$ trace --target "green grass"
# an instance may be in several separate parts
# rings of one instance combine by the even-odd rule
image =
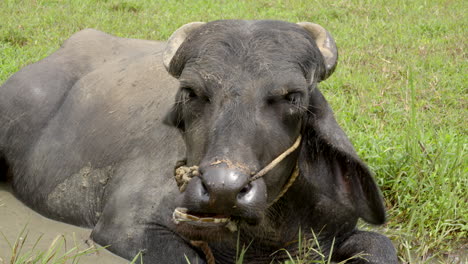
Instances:
[[[298,252],[297,256],[293,256],[286,250],[279,250],[281,251],[285,251],[289,259],[283,264],[306,264],[310,263],[323,264],[328,264],[332,263],[331,260],[334,250],[335,241],[333,240],[328,256],[324,254],[318,238],[319,234],[316,234],[312,229],[311,232],[312,238],[307,239],[301,232],[299,228],[298,241]],[[366,260],[367,253],[360,252],[355,255],[336,264],[344,264],[350,261],[355,260]],[[315,260],[311,260],[312,257]]]
[[[11,251],[10,258],[4,260],[0,258],[0,263],[21,264],[78,264],[80,257],[97,252],[103,248],[90,247],[85,249],[80,249],[74,237],[73,247],[67,249],[67,241],[63,235],[58,235],[50,244],[47,250],[38,249],[37,246],[42,238],[42,236],[39,236],[33,240],[35,244],[30,248],[25,248],[25,243],[31,239],[25,225],[21,231],[13,244],[1,233],[3,239],[8,245]]]
[[[83,249],[80,246],[73,233],[72,247],[70,247],[70,241],[68,241],[64,235],[58,235],[50,243],[49,247],[45,250],[38,246],[42,239],[42,235],[32,239],[29,235],[27,224],[20,232],[13,243],[0,231],[0,242],[8,245],[11,253],[6,259],[5,256],[0,256],[0,264],[76,264],[80,263],[80,258],[89,255],[94,254],[107,247],[97,247],[93,245]],[[142,254],[140,251],[129,264],[143,264]],[[24,245],[31,241],[34,241],[33,246],[29,247]]]
[[[386,199],[390,222],[382,229],[397,245],[401,261],[415,263],[441,258],[453,251],[467,250],[467,192],[468,171],[467,150],[467,91],[468,83],[466,46],[468,42],[467,22],[468,2],[461,0],[395,0],[327,1],[323,0],[293,1],[195,1],[45,0],[25,1],[1,0],[0,5],[0,84],[22,67],[45,57],[58,48],[63,41],[76,31],[91,27],[119,36],[137,38],[164,40],[178,27],[188,22],[231,18],[254,19],[279,19],[293,22],[309,21],[321,24],[329,30],[335,38],[339,48],[340,58],[337,70],[321,87],[335,111],[337,119],[354,143],[360,155],[371,167]]]

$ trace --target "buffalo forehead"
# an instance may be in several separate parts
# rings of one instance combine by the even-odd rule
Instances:
[[[310,64],[315,61],[317,51],[311,39],[294,24],[283,22],[270,22],[257,21],[250,23],[241,23],[237,21],[222,21],[210,23],[199,32],[190,37],[182,51],[186,60],[186,67],[193,66],[211,74],[226,77],[238,73],[257,75],[273,74],[295,70],[301,70],[304,75],[310,70]]]

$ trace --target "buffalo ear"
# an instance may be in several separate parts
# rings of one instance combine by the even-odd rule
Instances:
[[[173,33],[167,42],[165,49],[163,53],[163,63],[167,71],[174,77],[178,78],[180,73],[178,73],[171,69],[171,64],[178,50],[182,44],[187,38],[191,32],[207,23],[203,22],[192,22],[182,26]]]
[[[326,183],[333,186],[331,188],[333,199],[338,199],[339,204],[344,204],[356,213],[356,215],[373,224],[381,224],[385,222],[385,210],[382,197],[378,187],[375,182],[370,171],[364,163],[357,155],[351,143],[336,121],[333,113],[326,100],[318,88],[314,88],[311,92],[309,110],[304,132],[305,138],[303,147],[307,148],[302,152],[309,157],[301,157],[301,160],[313,159],[321,155],[325,155],[324,159],[328,161],[330,179],[327,179]],[[305,175],[312,175],[314,172],[305,172]],[[322,181],[322,179],[311,179],[315,181]]]

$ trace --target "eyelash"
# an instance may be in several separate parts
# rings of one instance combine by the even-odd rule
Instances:
[[[184,96],[186,96],[191,99],[197,98],[198,97],[194,90],[192,88],[188,87],[184,87],[182,89],[181,87],[182,94],[183,92]]]
[[[290,104],[297,105],[300,103],[301,99],[301,92],[291,92],[281,97],[279,96],[274,96],[267,99],[268,104],[272,104],[282,102],[287,102]]]
[[[295,105],[299,103],[301,99],[301,93],[299,92],[290,92],[284,96],[284,100],[285,98],[290,103]]]
[[[190,101],[194,101],[210,103],[211,101],[211,99],[207,96],[203,94],[200,95],[195,92],[195,90],[189,87],[182,87],[181,89],[182,99],[186,102]],[[202,100],[195,100],[197,99],[204,99]]]

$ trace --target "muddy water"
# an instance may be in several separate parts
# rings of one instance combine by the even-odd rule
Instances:
[[[28,237],[24,246],[23,252],[30,250],[38,238],[42,235],[41,239],[37,246],[37,251],[43,251],[47,250],[56,237],[60,235],[64,236],[67,242],[67,248],[70,249],[75,246],[74,241],[75,236],[79,249],[86,249],[90,247],[89,238],[91,230],[70,225],[48,219],[38,214],[24,205],[13,196],[10,189],[4,184],[0,183],[0,264],[5,264],[10,263],[11,250],[1,234],[2,232],[12,245],[23,228],[27,225]],[[84,256],[79,259],[79,264],[127,264],[129,262],[103,249],[93,254]],[[422,261],[414,254],[414,260],[410,263],[468,263],[468,252],[466,245],[459,250],[450,254],[443,261]],[[386,233],[381,230],[382,233]]]
[[[31,249],[38,238],[43,235],[36,247],[38,252],[47,250],[56,237],[60,235],[64,236],[66,240],[66,247],[69,250],[75,246],[74,239],[75,236],[77,246],[82,250],[90,247],[89,237],[91,230],[70,225],[48,219],[38,214],[24,205],[13,196],[9,188],[4,184],[0,184],[0,264],[6,263],[10,263],[11,251],[8,244],[1,234],[2,232],[12,245],[23,228],[27,225],[28,235],[23,249],[23,253]],[[79,259],[79,264],[123,264],[129,262],[105,250],[101,250],[96,253],[84,256]]]

